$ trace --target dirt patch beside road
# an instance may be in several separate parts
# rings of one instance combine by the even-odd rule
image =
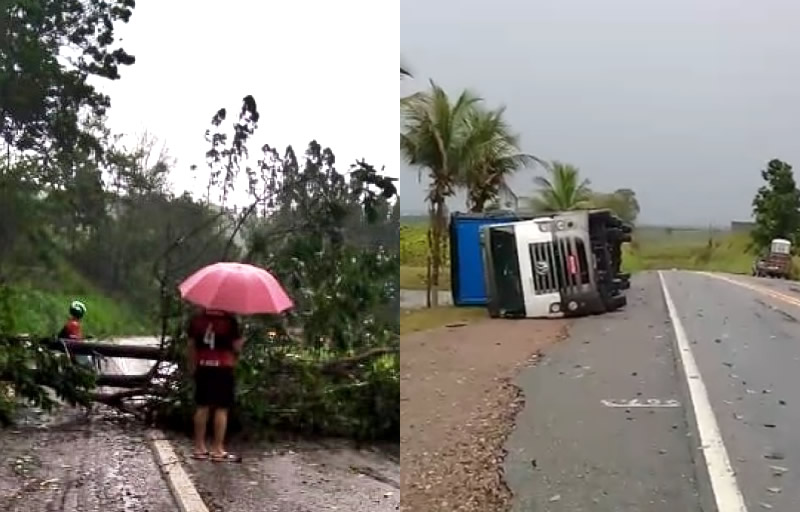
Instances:
[[[401,339],[401,465],[402,511],[506,511],[511,497],[500,472],[503,456],[502,446],[513,425],[514,417],[522,404],[518,391],[509,381],[518,369],[534,360],[538,352],[563,337],[566,331],[566,323],[562,321],[506,320],[488,320],[457,328],[445,328],[405,335]]]

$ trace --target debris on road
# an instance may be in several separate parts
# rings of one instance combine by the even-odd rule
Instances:
[[[781,452],[777,451],[771,451],[773,452],[768,452],[764,457],[769,460],[781,460],[785,459],[785,455]]]
[[[769,467],[773,474],[773,476],[781,476],[790,470],[788,468],[780,466],[772,465]]]

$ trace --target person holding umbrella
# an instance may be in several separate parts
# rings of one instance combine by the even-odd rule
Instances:
[[[291,308],[293,303],[274,276],[265,270],[251,265],[236,263],[216,263],[199,270],[184,281],[179,287],[182,298],[203,308],[189,322],[187,332],[189,340],[188,355],[189,372],[194,376],[196,410],[194,416],[194,459],[210,459],[216,462],[241,461],[241,458],[226,451],[224,445],[229,411],[235,400],[235,366],[243,345],[242,332],[234,314],[278,314]],[[213,442],[209,451],[206,447],[206,428],[212,409],[214,413],[214,429]]]
[[[187,331],[189,341],[188,352],[189,373],[194,377],[196,410],[194,416],[195,448],[193,457],[197,459],[206,459],[210,457],[213,461],[239,461],[240,458],[226,451],[224,445],[228,419],[228,412],[235,402],[235,383],[234,366],[244,343],[240,327],[236,318],[227,312],[203,309],[191,318]],[[213,440],[210,452],[206,447],[206,428],[212,408],[214,412],[213,421]]]

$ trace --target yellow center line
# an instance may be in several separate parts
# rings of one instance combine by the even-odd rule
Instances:
[[[785,294],[766,287],[746,282],[723,275],[706,272],[698,272],[698,274],[724,281],[742,287],[773,298],[795,306],[800,307],[800,298]]]

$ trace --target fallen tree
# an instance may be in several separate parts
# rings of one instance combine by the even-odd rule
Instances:
[[[241,261],[268,268],[285,287],[297,306],[285,317],[247,317],[246,343],[237,368],[237,404],[231,420],[250,432],[278,429],[361,438],[399,439],[399,282],[397,190],[392,180],[365,162],[356,162],[347,173],[336,170],[334,153],[312,140],[302,159],[290,147],[282,154],[266,144],[256,165],[247,165],[246,143],[255,130],[259,118],[253,97],[246,97],[231,136],[220,129],[227,113],[222,108],[214,117],[208,135],[209,192],[205,204],[192,204],[189,217],[197,217],[194,224],[156,215],[171,199],[147,184],[151,174],[145,168],[135,175],[142,191],[136,198],[152,206],[137,208],[123,202],[118,210],[127,223],[113,233],[137,236],[155,223],[163,240],[144,238],[140,245],[158,256],[152,263],[154,279],[139,280],[157,285],[136,294],[157,297],[160,343],[153,347],[39,339],[26,343],[2,338],[3,328],[3,299],[0,291],[0,379],[27,401],[47,407],[55,404],[43,387],[54,389],[61,400],[78,405],[106,404],[132,413],[146,421],[179,428],[191,426],[192,384],[185,363],[185,328],[188,312],[176,289],[186,276],[210,261]],[[136,375],[97,374],[72,362],[68,354],[146,359],[155,362],[148,373]],[[251,203],[244,209],[226,207],[226,199],[240,172],[247,173]],[[0,392],[0,418],[10,418],[2,409],[4,402]],[[141,278],[140,265],[127,269]],[[211,207],[212,193],[218,193],[217,206]]]

